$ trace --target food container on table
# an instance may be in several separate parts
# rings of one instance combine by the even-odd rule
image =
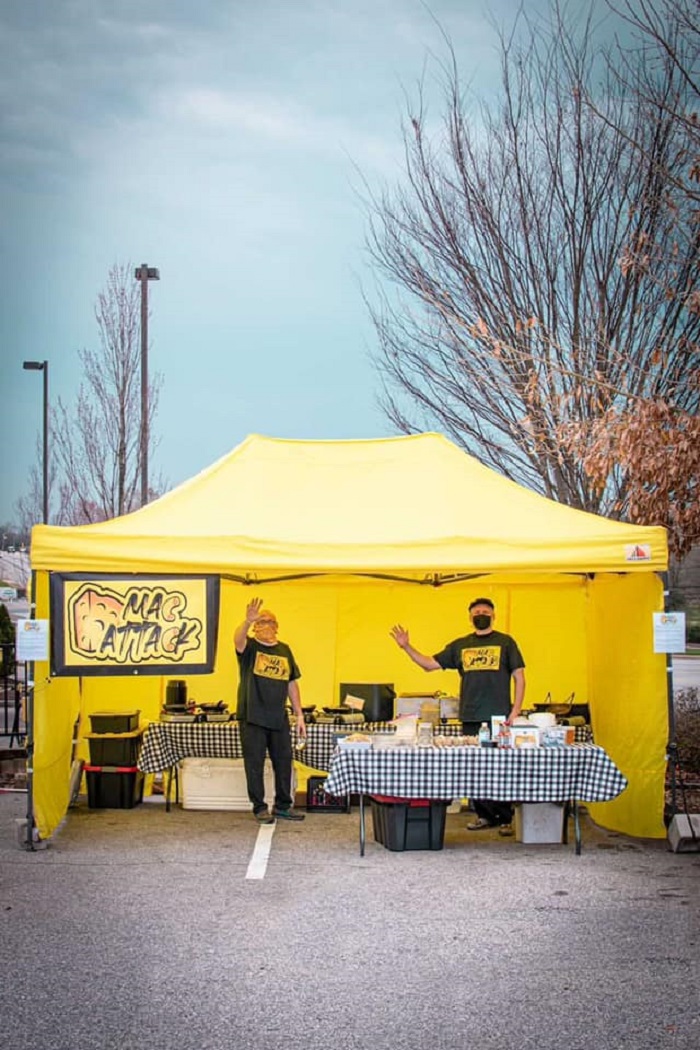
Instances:
[[[409,746],[409,742],[396,734],[392,732],[380,732],[372,734],[372,747],[378,750],[382,750],[405,746]]]
[[[550,712],[534,712],[529,715],[529,722],[541,729],[545,729],[553,727],[556,725],[556,715]]]
[[[530,725],[513,725],[510,729],[510,746],[517,749],[540,746],[540,735],[541,731],[538,726]]]
[[[541,730],[541,745],[545,747],[561,747],[571,745],[575,743],[575,727],[567,725],[555,725]]]
[[[417,747],[428,747],[432,746],[433,734],[433,725],[431,721],[418,722],[416,741]]]

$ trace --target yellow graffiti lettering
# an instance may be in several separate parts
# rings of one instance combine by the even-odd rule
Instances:
[[[500,668],[501,646],[483,646],[476,648],[467,648],[463,649],[461,654],[462,660],[462,667],[465,672],[481,670],[490,671],[496,671]]]
[[[258,652],[254,664],[253,673],[257,676],[280,680],[289,680],[290,674],[289,662],[287,658],[283,656]]]

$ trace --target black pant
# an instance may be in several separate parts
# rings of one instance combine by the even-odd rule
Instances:
[[[247,791],[255,814],[267,808],[265,797],[264,772],[266,756],[268,752],[273,766],[275,782],[274,806],[283,809],[290,809],[294,803],[291,796],[292,756],[291,738],[288,725],[278,731],[247,722],[240,722],[239,726],[246,778]]]
[[[513,818],[513,806],[511,802],[483,799],[470,799],[472,807],[479,818],[485,820],[490,824],[499,826],[511,823]],[[478,734],[481,722],[463,722],[462,726],[464,735],[474,736]]]

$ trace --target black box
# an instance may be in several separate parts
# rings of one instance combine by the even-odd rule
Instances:
[[[129,809],[142,802],[144,786],[144,773],[135,767],[94,766],[86,765],[84,769],[87,784],[89,808],[106,808]]]
[[[350,796],[336,797],[326,793],[323,786],[328,776],[309,776],[307,783],[306,808],[307,812],[324,812],[347,813],[351,811],[351,801]]]
[[[417,850],[442,850],[444,843],[446,812],[449,802],[442,800],[411,800],[389,801],[371,797],[372,818],[375,841],[394,851]]]
[[[85,735],[89,743],[90,764],[94,766],[135,767],[138,761],[143,735],[143,731],[137,730],[130,733],[120,734],[94,733]]]
[[[140,710],[122,712],[102,712],[90,714],[91,726],[93,733],[126,733],[138,729]]]
[[[393,683],[341,683],[339,689],[339,701],[341,705],[345,704],[345,699],[348,694],[364,701],[362,712],[366,722],[377,722],[390,721],[394,716],[394,703],[395,695]]]

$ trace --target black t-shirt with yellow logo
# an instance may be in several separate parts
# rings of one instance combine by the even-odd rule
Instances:
[[[460,700],[460,720],[465,721],[490,721],[492,715],[508,715],[511,707],[511,676],[514,670],[525,667],[524,661],[516,642],[511,636],[494,630],[486,635],[471,634],[454,640],[433,656],[442,668],[457,670],[461,677]]]
[[[237,713],[239,719],[271,729],[280,729],[288,724],[286,705],[289,681],[300,678],[301,673],[289,646],[281,642],[271,646],[264,645],[253,638],[248,638],[245,650],[241,653],[237,653],[240,675],[238,694]]]

